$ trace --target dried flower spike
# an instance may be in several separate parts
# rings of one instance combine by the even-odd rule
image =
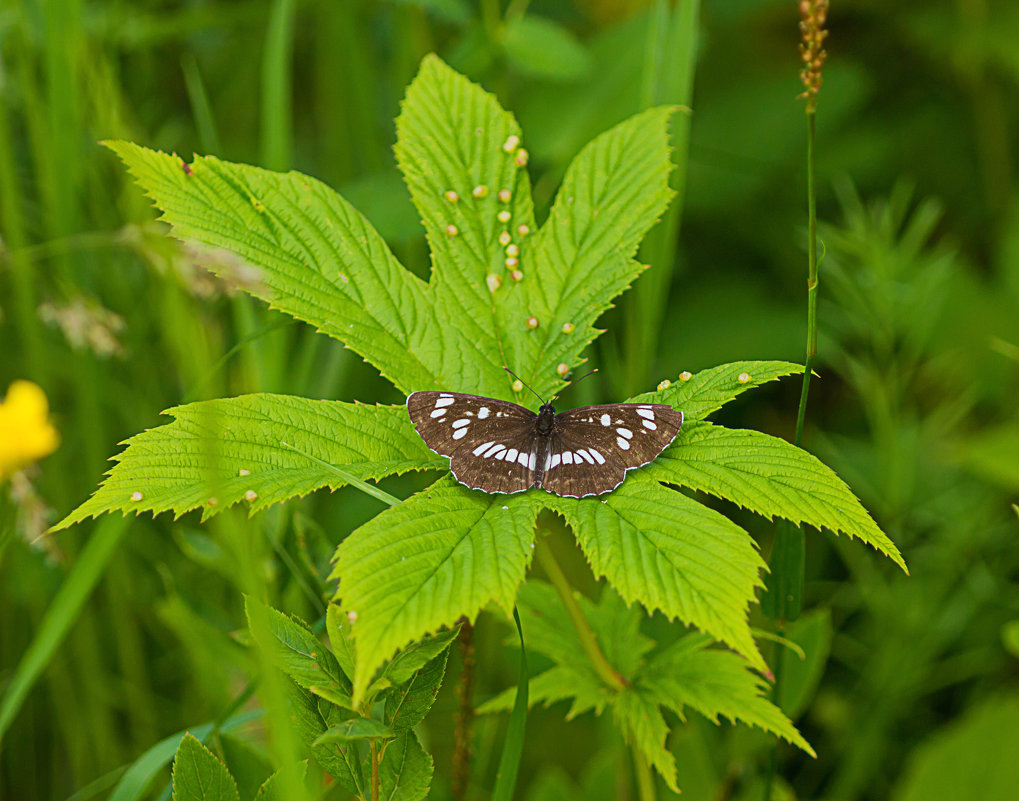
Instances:
[[[814,113],[820,88],[822,84],[822,67],[827,55],[822,46],[829,32],[825,28],[829,4],[828,0],[800,0],[799,7],[801,18],[799,25],[801,36],[799,49],[804,66],[800,73],[800,78],[806,88],[800,97],[807,100],[807,113]]]

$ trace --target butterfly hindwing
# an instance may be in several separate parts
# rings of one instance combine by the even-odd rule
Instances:
[[[608,404],[568,410],[556,415],[541,485],[548,491],[558,495],[576,497],[601,494],[616,488],[623,481],[627,470],[642,466],[654,460],[674,439],[683,421],[682,413],[665,404]]]

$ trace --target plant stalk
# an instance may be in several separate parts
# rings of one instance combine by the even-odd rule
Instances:
[[[647,761],[638,748],[634,744],[632,751],[634,760],[636,781],[638,790],[638,795],[639,801],[656,801],[657,794],[653,775]]]
[[[474,670],[475,662],[474,651],[473,628],[469,622],[463,622],[458,640],[461,657],[461,667],[460,680],[456,692],[458,705],[455,723],[453,767],[451,794],[455,801],[461,801],[465,798],[470,781],[472,752],[472,726],[474,718],[473,695]]]
[[[380,793],[379,758],[378,745],[377,740],[373,739],[370,742],[371,766],[371,801],[379,801]]]
[[[816,224],[815,163],[814,149],[815,131],[815,112],[809,108],[806,114],[807,124],[807,180],[808,202],[808,279],[807,283],[808,307],[806,360],[794,439],[794,445],[801,445],[813,361],[817,353],[818,266],[817,257]]]
[[[566,608],[586,654],[592,665],[605,684],[615,691],[621,691],[629,684],[628,680],[615,670],[606,659],[599,646],[595,635],[584,615],[576,598],[573,590],[555,559],[544,537],[539,536],[536,547],[536,556],[539,563],[555,588]]]

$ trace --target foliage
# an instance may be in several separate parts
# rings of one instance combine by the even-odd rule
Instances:
[[[0,795],[14,798],[163,797],[182,732],[191,731],[228,767],[243,798],[299,755],[278,745],[287,712],[262,683],[253,711],[229,714],[272,663],[259,649],[243,648],[243,593],[322,625],[331,557],[338,542],[378,513],[379,503],[275,441],[250,443],[295,479],[291,501],[277,505],[270,484],[205,493],[198,476],[179,475],[192,494],[155,479],[128,511],[176,493],[175,513],[216,496],[210,519],[116,515],[44,537],[47,527],[91,492],[115,441],[200,425],[193,412],[215,397],[286,396],[296,405],[400,404],[401,394],[343,343],[237,292],[266,293],[268,275],[225,251],[169,239],[126,172],[96,141],[126,140],[316,175],[364,214],[401,264],[421,279],[429,273],[421,222],[393,160],[392,121],[420,58],[432,50],[514,110],[526,135],[531,194],[537,230],[571,161],[591,138],[655,103],[690,106],[671,118],[673,204],[644,241],[637,260],[653,267],[595,323],[606,332],[580,353],[601,370],[575,389],[576,404],[631,397],[683,368],[698,378],[733,360],[802,360],[803,128],[793,5],[608,2],[471,4],[458,0],[354,0],[348,3],[96,3],[16,4],[5,12],[0,140],[0,388],[26,377],[45,389],[63,445],[33,469],[15,474],[0,496]],[[893,797],[919,744],[986,702],[994,704],[1014,674],[1016,591],[1014,431],[1019,349],[1014,122],[1018,17],[1009,3],[865,4],[837,3],[817,122],[823,331],[804,444],[845,479],[910,561],[909,580],[845,538],[808,537],[803,619],[778,633],[796,646],[787,653],[780,706],[818,751],[817,761],[791,747],[777,751],[781,789],[802,798]],[[531,709],[521,780],[522,797],[606,800],[633,788],[631,757],[610,716],[582,715],[564,725],[560,705]],[[772,737],[666,711],[667,739],[686,798],[758,797]],[[716,409],[706,430],[756,431],[791,440],[796,383],[782,380]],[[487,698],[517,680],[498,613],[477,619],[475,693]],[[449,798],[451,687],[447,681],[432,712],[416,729],[434,759],[432,797]],[[494,715],[476,722],[473,796],[492,787],[503,720]],[[668,482],[748,531],[768,555],[772,524],[685,482]],[[559,548],[565,574],[588,597],[600,597],[583,554]],[[401,498],[423,489],[435,473],[411,469],[379,480]],[[675,624],[653,614],[640,631],[664,649],[678,637]],[[308,792],[344,799],[311,759]],[[337,443],[295,441],[279,438],[332,465]],[[754,627],[763,657],[773,666],[780,645]],[[990,741],[1007,743],[1007,718],[990,717]],[[155,411],[189,406],[161,428]],[[962,769],[942,758],[941,787]],[[831,192],[832,178],[848,175],[856,188]],[[560,520],[541,517],[563,544]]]

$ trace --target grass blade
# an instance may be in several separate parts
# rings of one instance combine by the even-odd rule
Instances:
[[[510,719],[497,773],[496,782],[491,801],[511,801],[517,778],[523,749],[528,702],[528,672],[525,645],[518,610],[514,607],[513,613],[520,640],[521,652],[519,678],[516,697]]]

